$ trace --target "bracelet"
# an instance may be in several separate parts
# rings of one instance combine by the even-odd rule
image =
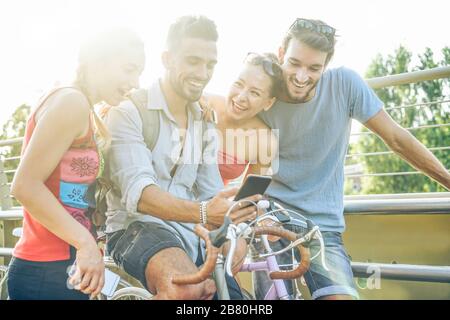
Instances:
[[[207,201],[203,201],[201,202],[200,203],[200,223],[202,224],[206,224],[207,222],[207,206],[208,202]]]

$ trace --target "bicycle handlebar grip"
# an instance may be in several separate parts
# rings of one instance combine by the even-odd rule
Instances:
[[[298,245],[297,248],[300,254],[301,260],[297,268],[289,271],[276,271],[269,274],[271,279],[292,279],[297,278],[301,276],[309,269],[310,263],[310,253],[309,249],[302,246],[303,245]],[[287,230],[283,228],[272,226],[257,226],[253,228],[256,236],[263,235],[271,235],[281,237],[291,241],[297,240],[297,236],[294,232]]]
[[[207,279],[214,270],[219,251],[219,248],[214,247],[209,237],[209,232],[206,228],[199,224],[197,224],[194,229],[194,232],[205,241],[206,244],[207,256],[206,260],[202,267],[195,273],[191,274],[183,274],[175,275],[172,280],[172,283],[179,285],[192,284],[197,284]]]

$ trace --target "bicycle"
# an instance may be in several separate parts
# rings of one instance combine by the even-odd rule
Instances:
[[[300,278],[308,270],[310,261],[310,255],[307,245],[314,239],[319,240],[321,248],[313,260],[321,253],[323,268],[328,269],[325,263],[323,238],[318,227],[311,221],[305,218],[306,232],[298,235],[282,227],[255,225],[268,219],[278,223],[291,219],[288,213],[293,210],[286,209],[275,202],[264,201],[257,204],[250,202],[255,206],[265,209],[276,206],[249,224],[243,223],[235,226],[228,217],[234,206],[246,201],[236,202],[230,209],[225,217],[224,222],[220,228],[211,232],[201,225],[195,225],[194,232],[206,242],[207,257],[203,266],[195,274],[177,275],[171,280],[175,284],[195,284],[204,281],[212,274],[216,283],[219,299],[226,300],[230,299],[225,280],[225,272],[232,277],[231,265],[237,241],[241,236],[251,242],[259,236],[267,252],[260,254],[255,258],[262,258],[266,261],[258,262],[244,263],[238,272],[268,271],[274,284],[265,296],[265,300],[281,299],[288,300],[293,298],[288,293],[283,280]],[[295,248],[299,250],[301,260],[294,269],[287,271],[281,270],[274,256]],[[267,236],[270,235],[285,238],[292,242],[285,248],[276,252],[272,252]],[[227,240],[231,241],[230,249],[226,259],[219,253],[219,249]]]

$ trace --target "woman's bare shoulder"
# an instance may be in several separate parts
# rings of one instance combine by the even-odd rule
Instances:
[[[201,102],[206,103],[211,107],[215,109],[216,110],[222,109],[224,106],[226,102],[226,98],[224,96],[217,94],[207,93],[205,93],[202,95]]]
[[[62,88],[56,92],[51,95],[44,103],[41,108],[37,111],[35,118],[37,122],[44,114],[50,114],[63,117],[61,119],[69,118],[75,121],[78,119],[85,119],[89,116],[91,109],[88,101],[86,97],[83,93],[78,90],[74,88]]]

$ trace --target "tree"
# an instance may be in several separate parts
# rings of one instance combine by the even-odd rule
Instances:
[[[9,120],[4,124],[2,132],[0,136],[0,141],[10,139],[23,137],[25,133],[26,123],[30,113],[30,106],[23,104],[17,108]],[[17,144],[10,146],[0,147],[0,158],[7,158],[16,157],[20,156],[21,150],[21,144]],[[18,169],[17,168],[19,161],[20,160],[9,160],[4,162],[4,167],[6,171]],[[8,182],[12,182],[13,173],[7,173]]]
[[[449,99],[450,83],[448,78],[378,89],[374,90],[384,103],[386,108],[400,106],[437,102],[428,106],[421,105],[416,107],[392,109],[388,111],[395,121],[406,128],[428,125],[443,124],[450,124],[450,103],[437,103],[443,100]],[[427,47],[423,54],[418,54],[418,64],[412,68],[412,53],[401,45],[393,54],[384,59],[381,55],[377,55],[370,65],[366,74],[366,78],[371,78],[450,65],[450,47],[445,47],[442,51],[443,57],[441,61],[435,62],[433,52]],[[364,177],[361,194],[388,193],[433,192],[446,190],[436,182],[423,175],[416,174],[412,175],[369,177]],[[400,172],[417,171],[399,157],[393,154],[355,158],[364,166],[366,172],[371,173]],[[429,148],[450,146],[450,127],[446,127],[418,129],[410,131],[416,138]],[[357,153],[384,151],[388,150],[383,141],[374,135],[362,135],[356,144],[351,147],[350,152]],[[450,168],[449,150],[438,150],[433,152],[446,168]],[[367,132],[367,128],[363,128],[362,132]]]

